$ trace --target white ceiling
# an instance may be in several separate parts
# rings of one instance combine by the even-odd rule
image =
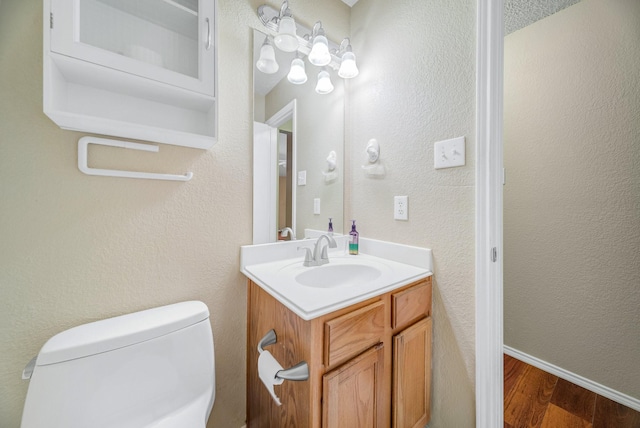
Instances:
[[[581,0],[538,0],[534,1],[528,0],[505,0],[504,4],[505,10],[505,34],[509,34],[548,16],[553,14],[580,1]],[[352,8],[358,0],[341,0],[346,4]]]
[[[528,0],[505,0],[504,5],[505,36],[564,9],[580,1],[581,0],[538,0],[534,1]]]

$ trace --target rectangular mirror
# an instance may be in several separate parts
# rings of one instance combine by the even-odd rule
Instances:
[[[312,65],[303,57],[308,81],[302,84],[293,84],[286,78],[296,53],[287,53],[274,48],[278,71],[268,74],[260,71],[256,66],[266,34],[254,29],[253,75],[254,79],[254,169],[253,209],[254,244],[274,242],[280,239],[290,239],[290,233],[283,237],[281,231],[291,228],[296,238],[303,239],[305,229],[327,231],[330,217],[335,233],[343,233],[344,138],[344,103],[345,91],[344,82],[332,69],[327,69],[334,87],[333,91],[327,94],[316,93],[317,77],[322,68]]]

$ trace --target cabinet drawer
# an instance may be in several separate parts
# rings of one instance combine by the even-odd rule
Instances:
[[[384,304],[381,300],[352,312],[326,322],[324,326],[324,363],[328,367],[338,364],[364,351],[382,340],[384,329]]]
[[[431,311],[432,293],[431,279],[430,277],[412,287],[391,295],[392,311],[391,321],[393,329],[400,328],[408,325],[412,322],[429,315]]]

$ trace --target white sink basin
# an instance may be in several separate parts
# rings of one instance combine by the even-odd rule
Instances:
[[[382,271],[376,267],[360,264],[333,264],[329,263],[321,266],[312,268],[296,275],[295,280],[303,286],[321,288],[329,288],[358,285],[364,283],[373,281],[382,275]]]
[[[355,256],[329,254],[329,264],[313,267],[304,267],[302,257],[244,266],[241,271],[303,319],[308,320],[410,283],[431,274],[429,269],[406,264],[383,258],[362,254]]]

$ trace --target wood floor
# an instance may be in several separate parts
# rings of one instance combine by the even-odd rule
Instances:
[[[640,428],[640,413],[527,364],[504,354],[504,428],[522,428],[529,427],[552,428]]]

